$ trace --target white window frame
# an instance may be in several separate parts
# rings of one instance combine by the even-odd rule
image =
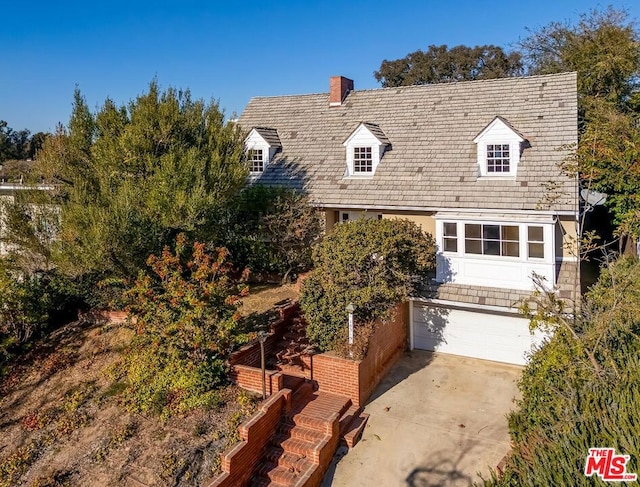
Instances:
[[[338,223],[346,223],[356,221],[361,218],[368,219],[377,219],[379,220],[383,218],[382,213],[358,210],[338,210]]]
[[[547,257],[547,249],[545,243],[545,228],[541,225],[537,225],[531,224],[527,225],[526,232],[526,240],[527,244],[526,248],[527,252],[527,259],[534,261],[544,261]],[[530,232],[532,228],[541,228],[543,236],[542,235],[542,240],[532,240]],[[542,257],[531,256],[531,245],[542,245]]]
[[[501,288],[532,289],[532,282],[530,278],[533,272],[544,276],[550,285],[555,285],[556,277],[555,239],[556,223],[552,218],[535,219],[528,221],[518,217],[512,220],[491,219],[484,220],[472,215],[458,216],[442,214],[436,217],[437,264],[436,281]],[[466,253],[465,241],[467,224],[506,226],[518,226],[518,240],[519,256]],[[529,227],[542,227],[543,241],[534,243],[542,243],[544,257],[529,257]],[[454,250],[445,250],[445,238],[455,239],[456,245],[447,247]],[[446,224],[455,226],[455,237],[449,232],[450,236],[446,237]]]
[[[477,158],[479,177],[489,179],[497,179],[512,178],[517,175],[517,170],[520,159],[522,144],[525,140],[499,117],[496,117],[473,141],[477,146]],[[507,145],[509,153],[509,171],[489,171],[488,162],[488,147],[497,145],[503,146]]]
[[[278,149],[278,147],[272,146],[253,128],[245,140],[245,152],[247,156],[249,173],[250,177],[254,178],[262,174],[267,168]],[[253,171],[253,162],[251,158],[252,150],[262,150],[262,171]]]
[[[464,234],[463,239],[464,241],[463,252],[465,256],[485,256],[508,258],[519,259],[521,255],[521,236],[522,230],[521,225],[516,224],[478,223],[464,222],[463,229]],[[467,226],[474,225],[480,227],[480,237],[470,237],[467,233]],[[506,238],[504,228],[508,227],[517,229],[518,236],[517,240]],[[490,238],[485,235],[485,227],[498,227],[498,238]],[[486,252],[487,242],[498,243],[499,254],[490,253]],[[505,250],[505,246],[509,244],[517,244],[517,249],[518,255],[508,255]],[[480,246],[480,252],[469,252],[467,244],[468,241],[473,242],[479,242]]]
[[[511,173],[511,153],[510,144],[487,144],[486,149],[486,153],[487,175],[491,174],[497,176]],[[505,171],[504,169],[506,164],[507,170]],[[496,169],[500,168],[500,170]]]
[[[344,143],[346,150],[346,169],[344,177],[363,178],[372,178],[374,175],[384,153],[386,146],[363,124],[360,125],[349,137]],[[371,149],[371,171],[355,171],[355,148],[362,149]]]
[[[265,151],[261,148],[253,148],[248,151],[249,166],[249,170],[251,174],[260,174],[264,172],[265,166]],[[260,165],[260,169],[256,169],[256,165]],[[255,157],[257,153],[259,153],[259,157]]]
[[[373,148],[370,146],[357,146],[353,148],[353,169],[354,175],[369,175],[373,173]]]

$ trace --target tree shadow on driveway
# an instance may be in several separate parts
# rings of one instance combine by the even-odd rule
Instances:
[[[368,400],[367,405],[415,373],[421,370],[432,362],[433,358],[433,353],[425,351],[410,351],[404,353],[400,360],[393,366],[389,372],[376,388]]]
[[[469,454],[477,444],[476,442],[467,442],[459,452],[456,458],[444,458],[440,455],[436,455],[435,458],[431,459],[423,465],[414,468],[405,480],[407,487],[430,487],[473,486],[473,479],[461,470],[460,464],[467,454]]]

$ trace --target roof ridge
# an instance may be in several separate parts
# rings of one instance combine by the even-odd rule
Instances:
[[[377,92],[393,90],[418,89],[436,89],[444,86],[478,84],[481,83],[485,84],[494,83],[507,82],[517,80],[533,80],[545,78],[562,77],[569,77],[566,75],[577,74],[577,71],[565,71],[567,72],[545,74],[495,78],[485,79],[445,82],[425,84],[396,86],[392,87],[367,88],[363,89],[355,89],[349,92],[349,95],[366,92]],[[251,97],[249,101],[256,99],[291,98],[318,96],[328,96],[330,92],[318,92],[314,93],[293,94],[279,95],[273,95],[257,96]]]

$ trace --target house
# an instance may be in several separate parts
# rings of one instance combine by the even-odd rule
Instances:
[[[434,236],[438,247],[436,275],[410,303],[410,347],[523,365],[531,347],[541,336],[529,334],[528,321],[517,313],[518,301],[533,291],[532,273],[543,276],[548,286],[557,288],[560,297],[571,301],[579,295],[578,261],[575,250],[579,206],[577,179],[564,175],[559,167],[577,141],[577,97],[575,73],[356,91],[352,80],[339,76],[330,78],[330,93],[252,98],[238,122],[250,132],[246,142],[251,160],[251,179],[260,184],[288,186],[302,190],[326,215],[326,227],[358,218],[404,218],[412,220]]]

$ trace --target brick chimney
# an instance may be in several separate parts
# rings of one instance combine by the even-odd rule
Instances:
[[[354,89],[354,84],[353,80],[347,78],[342,76],[332,76],[330,79],[330,106],[341,106],[344,100],[348,93]]]

